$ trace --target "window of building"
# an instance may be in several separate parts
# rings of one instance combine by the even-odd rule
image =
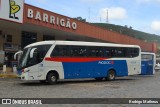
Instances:
[[[55,37],[50,35],[43,35],[43,41],[54,40],[55,40]]]
[[[12,35],[7,35],[6,42],[12,42]]]
[[[32,32],[22,31],[21,44],[22,49],[23,48],[28,45],[37,41],[37,33]]]
[[[0,29],[0,35],[2,35],[2,31]]]

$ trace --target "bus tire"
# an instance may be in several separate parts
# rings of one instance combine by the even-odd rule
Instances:
[[[52,72],[47,75],[47,80],[50,85],[52,85],[56,84],[58,79],[58,75],[56,73]]]
[[[95,80],[100,81],[104,79],[102,78],[98,77],[100,78],[95,78]]]
[[[108,72],[108,76],[107,74],[106,80],[112,81],[116,79],[115,78],[116,75],[114,70],[109,70]]]

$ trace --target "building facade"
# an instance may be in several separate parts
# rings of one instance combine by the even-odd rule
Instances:
[[[80,41],[101,42],[107,42],[125,44],[130,44],[139,45],[142,49],[142,51],[156,52],[157,51],[156,44],[154,43],[148,43],[125,35],[102,28],[92,25],[86,22],[79,21],[75,19],[65,16],[52,12],[27,4],[25,4],[23,0],[0,0],[0,61],[3,62],[5,61],[5,56],[7,61],[9,62],[13,62],[13,56],[16,51],[21,50],[27,45],[34,42],[48,40],[61,40]]]

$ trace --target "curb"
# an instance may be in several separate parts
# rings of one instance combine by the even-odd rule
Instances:
[[[0,78],[17,78],[17,75],[9,74],[0,74]]]

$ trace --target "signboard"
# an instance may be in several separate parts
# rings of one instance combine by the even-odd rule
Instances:
[[[9,43],[4,43],[4,50],[7,51],[14,51],[12,52],[17,51],[21,48],[19,47],[21,46],[13,44]]]
[[[16,22],[21,23],[23,23],[23,12],[24,4],[24,0],[0,0],[0,18],[3,19]]]
[[[57,16],[53,13],[43,11],[45,12],[42,11],[36,10],[35,10],[28,8],[27,17],[27,18],[34,19],[36,21],[38,21],[48,23],[52,26],[55,25],[66,28],[76,30],[77,28],[77,23],[69,18],[67,17],[61,17]]]

